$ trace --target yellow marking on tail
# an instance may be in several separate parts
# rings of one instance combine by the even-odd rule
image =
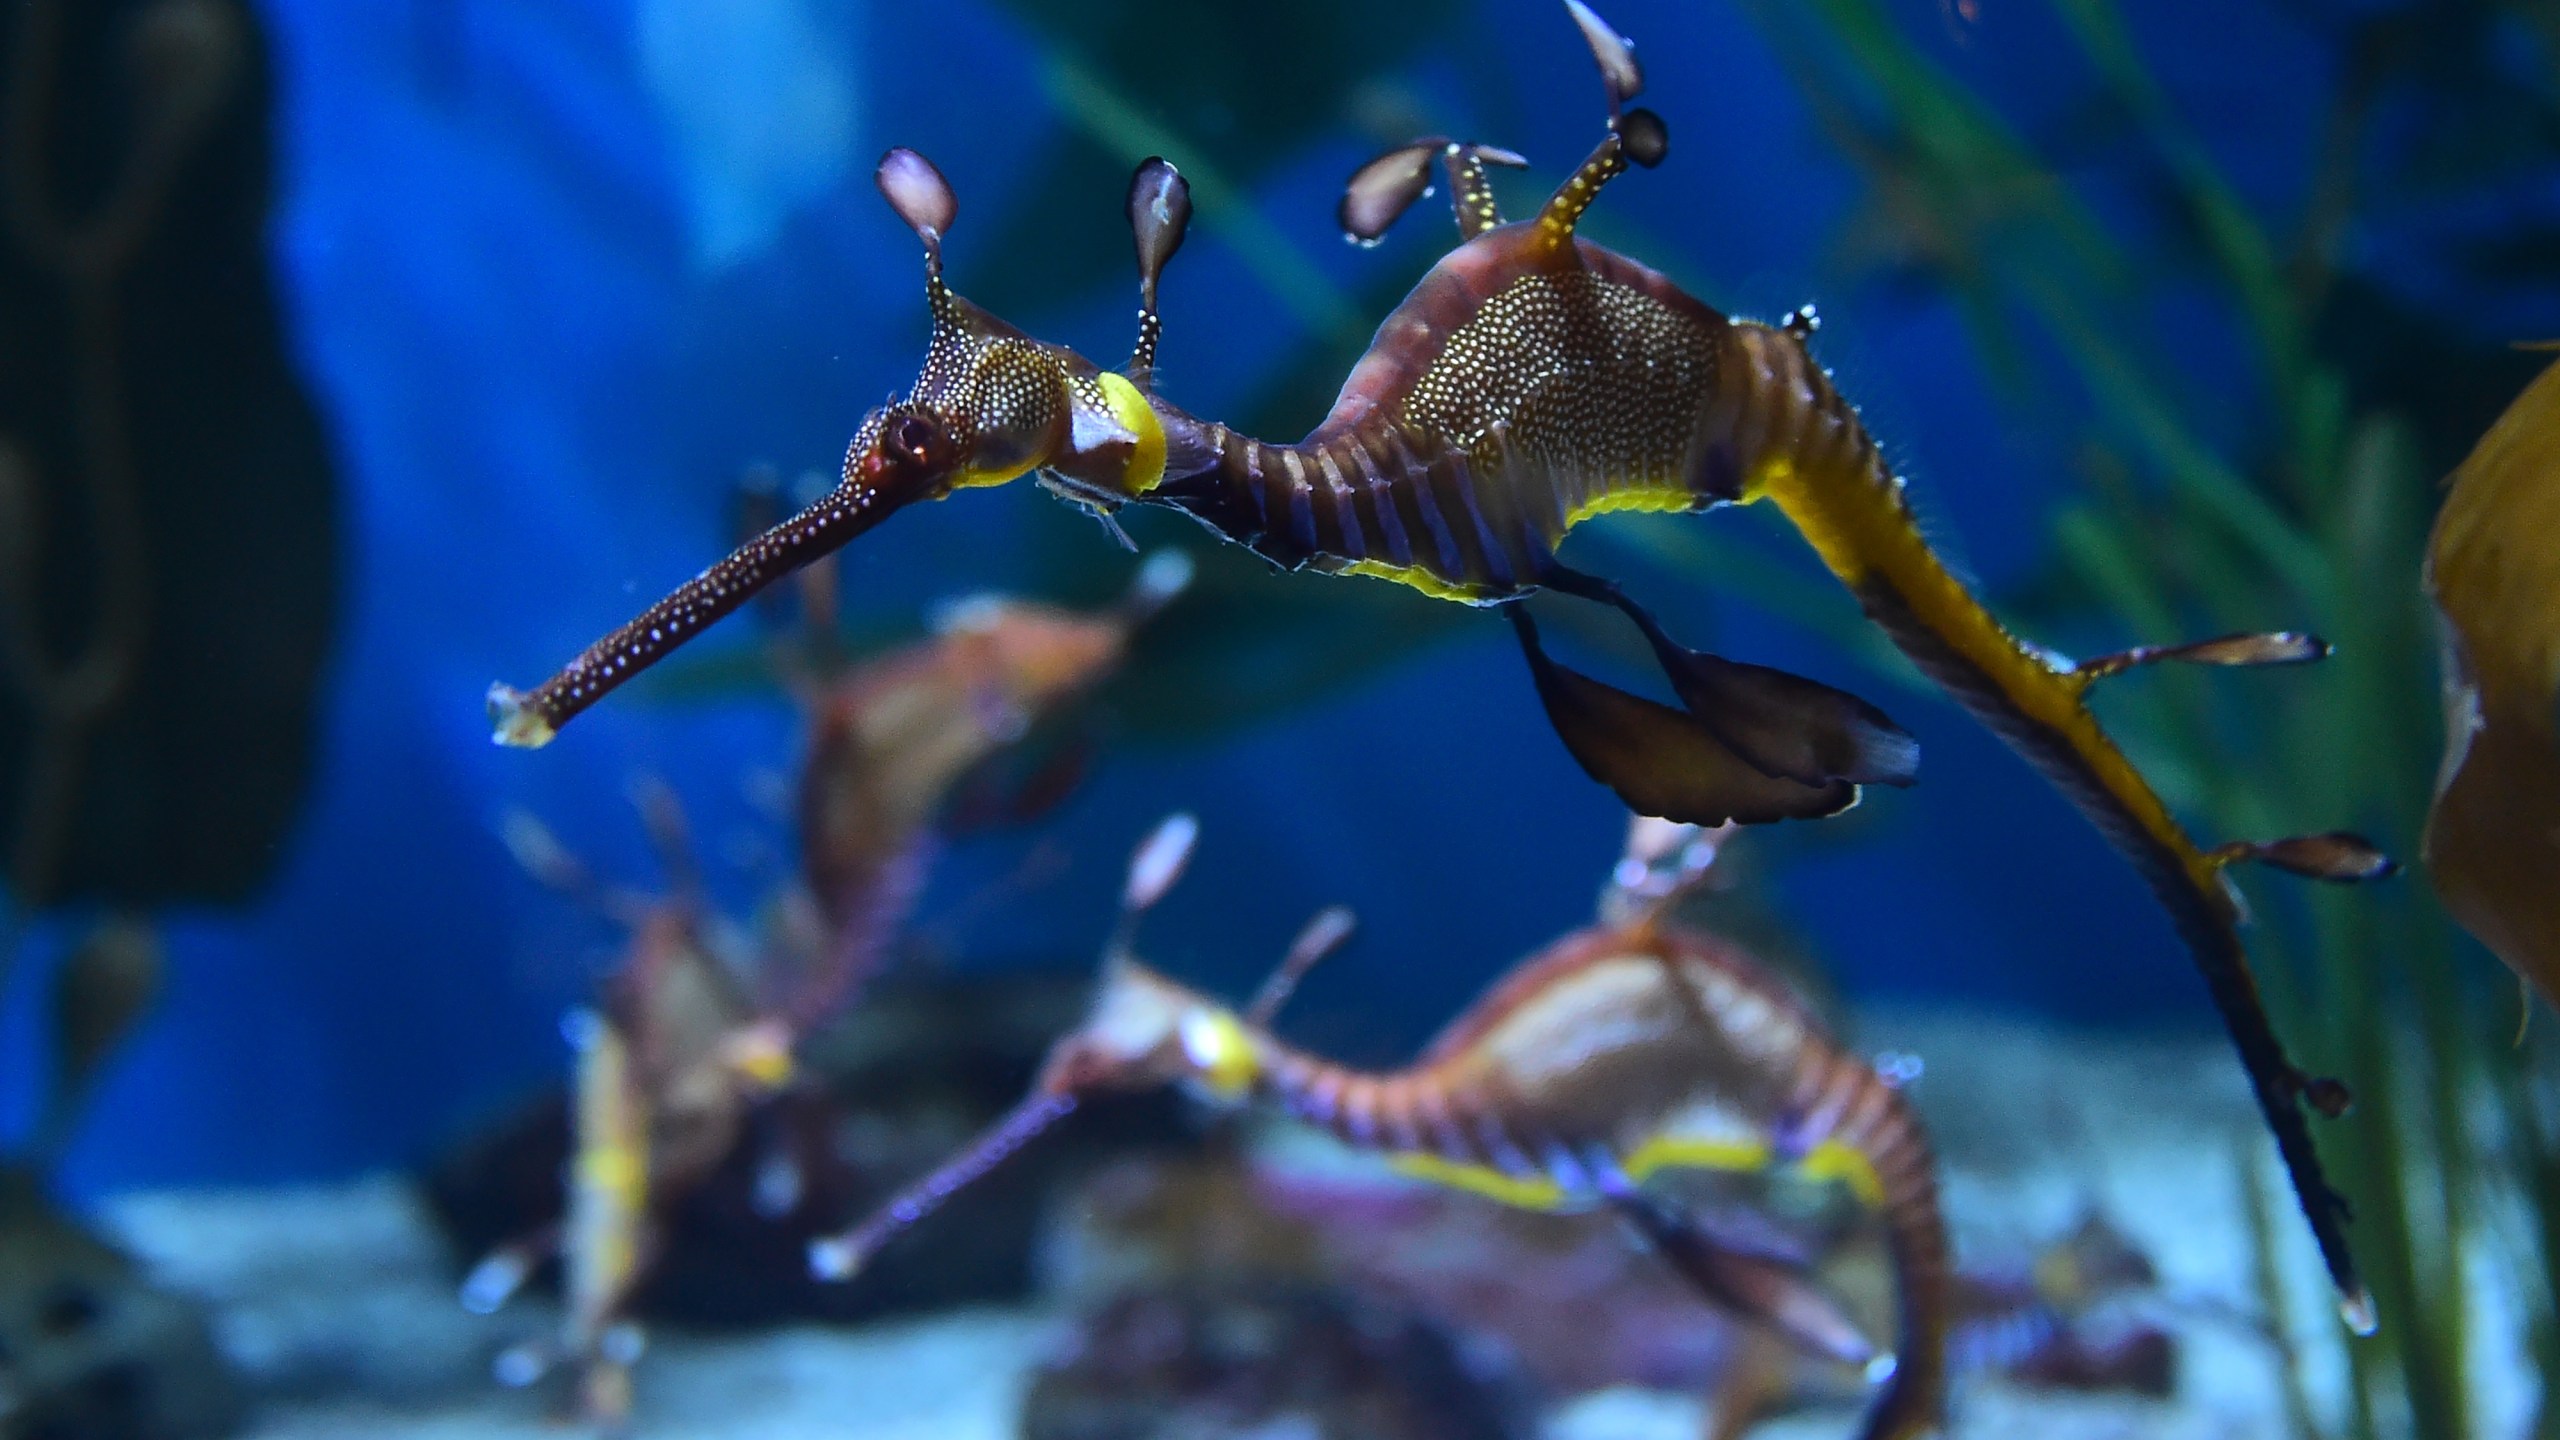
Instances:
[[[1819,475],[1777,455],[1761,462],[1747,480],[1743,501],[1772,500],[1835,575],[1853,590],[1872,579],[1886,582],[1925,627],[1990,680],[2008,706],[2061,739],[2148,836],[2173,852],[2197,890],[2225,898],[2216,865],[2171,817],[2162,801],[2100,726],[2083,701],[2089,677],[2057,667],[2006,630],[1931,550],[1890,479],[1877,471]]]
[[[1844,1184],[1863,1205],[1872,1210],[1884,1209],[1886,1194],[1882,1180],[1869,1157],[1857,1150],[1840,1142],[1828,1141],[1817,1146],[1807,1155],[1800,1168],[1807,1177]]]
[[[1399,1173],[1494,1200],[1515,1208],[1552,1213],[1574,1208],[1576,1197],[1568,1196],[1557,1183],[1547,1177],[1517,1177],[1487,1166],[1457,1163],[1428,1153],[1408,1152],[1389,1156],[1389,1165]]]

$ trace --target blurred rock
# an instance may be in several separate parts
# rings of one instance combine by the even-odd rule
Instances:
[[[2055,1391],[1985,1380],[1960,1387],[1950,1432],[1954,1440],[2274,1440],[2288,1434],[2276,1357],[2246,1313],[2252,1263],[2235,1167],[2208,1166],[2214,1138],[2255,1144],[2254,1113],[2218,1036],[2095,1041],[2013,1022],[1952,1016],[1895,1020],[1891,1038],[1934,1059],[1918,1095],[1943,1128],[1961,1247],[1977,1260],[2064,1233],[2095,1204],[2117,1219],[2163,1279],[2180,1350],[2172,1399]],[[488,1362],[501,1345],[545,1324],[542,1314],[470,1317],[454,1302],[452,1260],[405,1183],[379,1177],[354,1184],[264,1191],[165,1193],[109,1201],[104,1222],[162,1283],[202,1297],[257,1406],[250,1440],[557,1440],[562,1433],[538,1398],[491,1385]],[[1076,1326],[1041,1307],[1009,1307],[849,1328],[801,1325],[719,1336],[653,1326],[634,1430],[645,1440],[1008,1440],[1041,1367],[1059,1371]],[[1232,1272],[1326,1265],[1324,1225],[1357,1224],[1390,1249],[1399,1232],[1359,1206],[1307,1214],[1257,1197],[1252,1175],[1226,1164],[1222,1177],[1160,1205],[1109,1172],[1051,1198],[1061,1222],[1042,1267],[1106,1307],[1102,1292],[1179,1252],[1172,1244],[1106,1251],[1090,1243],[1108,1228],[1081,1215],[1086,1204],[1150,1226],[1187,1215],[1183,1253],[1227,1254]],[[1701,1432],[1700,1388],[1619,1385],[1574,1396],[1552,1390],[1544,1434],[1572,1440],[1694,1440]],[[2306,1294],[2294,1343],[2316,1388],[2336,1377],[2339,1359],[2315,1258],[2287,1254]],[[1416,1308],[1388,1296],[1364,1311],[1337,1298],[1339,1280],[1264,1282],[1205,1277],[1179,1293],[1320,1294],[1325,1325],[1362,1312],[1409,1318]],[[1750,1440],[1835,1440],[1856,1433],[1857,1399],[1815,1401],[1753,1427]],[[2518,1417],[2536,1379],[2525,1371],[2483,1365],[2477,1388],[2494,1416]],[[1632,1329],[1590,1298],[1557,1291],[1549,1331]],[[1475,1340],[1424,1321],[1463,1376],[1508,1371]],[[2058,1132],[2039,1157],[1984,1114],[2007,1105],[2016,1125]],[[1260,1440],[1323,1434],[1284,1416]],[[1286,1155],[1313,1197],[1318,1160]],[[1614,1247],[1628,1266],[1640,1261],[1601,1226],[1588,1243]],[[1422,1245],[1408,1259],[1419,1266],[1444,1253]]]
[[[155,1285],[127,1254],[93,1235],[52,1207],[33,1178],[15,1169],[0,1169],[0,1435],[12,1440],[193,1440],[230,1434],[244,1414],[241,1392],[214,1345],[205,1317],[194,1303]]]
[[[2094,1334],[2079,1330],[2065,1331],[2011,1370],[2013,1380],[2026,1387],[2088,1391],[2119,1391],[2155,1400],[2165,1400],[2175,1393],[2179,1346],[2167,1330],[2141,1323],[2110,1334]]]
[[[1507,1356],[1546,1391],[1565,1396],[1622,1384],[1696,1393],[1719,1382],[1735,1359],[1735,1327],[1629,1239],[1609,1216],[1531,1213],[1413,1180],[1305,1132],[1274,1126],[1244,1143],[1199,1154],[1127,1158],[1098,1170],[1063,1203],[1043,1257],[1048,1290],[1072,1302],[1090,1302],[1121,1289],[1206,1276],[1339,1286],[1423,1316],[1451,1330],[1474,1352]],[[1881,1310],[1882,1295],[1858,1286],[1866,1310]],[[1837,1393],[1855,1395],[1855,1378],[1841,1372]]]
[[[1527,1440],[1537,1429],[1524,1385],[1507,1366],[1467,1352],[1448,1332],[1402,1309],[1344,1292],[1285,1285],[1132,1291],[1081,1317],[1060,1353],[1041,1368],[1024,1403],[1021,1440],[1211,1440],[1215,1437],[1265,1436],[1309,1440]]]

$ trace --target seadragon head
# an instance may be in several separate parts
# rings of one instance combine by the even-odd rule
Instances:
[[[812,1270],[824,1279],[850,1279],[888,1240],[937,1211],[950,1197],[977,1183],[1092,1097],[1182,1085],[1212,1100],[1233,1102],[1245,1099],[1260,1076],[1269,1045],[1267,1025],[1307,970],[1338,948],[1352,933],[1350,913],[1337,907],[1322,912],[1303,929],[1280,964],[1248,1004],[1235,1009],[1168,978],[1137,959],[1132,948],[1136,924],[1178,880],[1196,843],[1198,826],[1191,816],[1179,813],[1162,822],[1134,852],[1124,885],[1121,920],[1105,953],[1102,980],[1085,1022],[1055,1043],[1030,1094],[962,1151],[850,1230],[812,1244]]]
[[[1234,1099],[1251,1086],[1258,1059],[1247,1021],[1231,1008],[1161,974],[1138,958],[1133,945],[1136,926],[1186,870],[1199,827],[1189,814],[1177,814],[1162,822],[1134,852],[1124,884],[1120,922],[1105,952],[1101,981],[1084,1024],[1054,1044],[1037,1083],[1036,1093],[1066,1097],[1185,1084],[1213,1098]]]
[[[954,293],[944,281],[941,246],[958,209],[949,184],[925,157],[901,147],[885,154],[875,176],[882,194],[924,245],[932,333],[923,366],[908,393],[866,416],[847,449],[838,484],[803,510],[747,542],[625,626],[595,643],[534,691],[493,685],[488,699],[496,740],[527,748],[548,743],[562,724],[780,579],[841,547],[909,505],[1037,474],[1046,488],[1103,519],[1156,486],[1166,473],[1166,431],[1145,389],[1160,329],[1155,302],[1157,279],[1185,236],[1190,212],[1187,184],[1169,163],[1151,158],[1134,175],[1128,205],[1140,269],[1140,335],[1127,372],[1105,370],[1065,347],[1038,341]]]
[[[1103,513],[1152,487],[1164,472],[1164,435],[1137,380],[1099,368],[1071,350],[1034,339],[952,292],[942,277],[941,242],[957,210],[950,186],[930,162],[912,150],[894,149],[882,159],[876,176],[883,195],[925,246],[928,297],[933,329],[924,364],[908,395],[868,417],[847,450],[843,483],[932,498],[957,489],[999,485],[1032,473],[1049,472],[1053,487]],[[1150,160],[1133,181],[1131,215],[1139,236],[1143,300],[1140,376],[1152,352],[1154,279],[1180,240],[1188,212],[1187,190],[1170,165]]]

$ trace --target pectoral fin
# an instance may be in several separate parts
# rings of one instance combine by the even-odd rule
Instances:
[[[1610,1205],[1663,1259],[1711,1303],[1747,1321],[1763,1325],[1809,1353],[1861,1368],[1877,1358],[1874,1345],[1836,1302],[1809,1279],[1802,1266],[1780,1258],[1723,1244],[1689,1217],[1638,1191],[1611,1195]]]
[[[1785,670],[1735,661],[1665,642],[1656,643],[1656,653],[1684,707],[1736,753],[1764,773],[1810,785],[1832,782],[1908,786],[1917,778],[1918,742],[1877,707],[1852,694]]]
[[[1844,779],[1813,785],[1765,773],[1740,755],[1697,717],[1605,684],[1552,661],[1543,651],[1533,622],[1519,605],[1507,607],[1553,728],[1580,766],[1638,813],[1690,824],[1754,823],[1832,815],[1850,807],[1858,797],[1857,785]]]
[[[1673,640],[1653,615],[1613,581],[1558,566],[1542,578],[1554,590],[1610,605],[1629,618],[1645,637],[1682,705],[1728,749],[1764,774],[1819,788],[1838,782],[1908,786],[1916,778],[1918,743],[1879,708],[1854,695],[1791,672],[1731,660],[1684,646]]]

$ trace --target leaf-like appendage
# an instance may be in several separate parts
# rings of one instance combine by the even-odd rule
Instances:
[[[1591,50],[1612,96],[1613,104],[1622,104],[1636,96],[1643,87],[1642,69],[1635,56],[1633,44],[1605,21],[1583,0],[1566,0],[1567,6]]]
[[[1136,851],[1129,866],[1123,901],[1124,909],[1135,914],[1151,908],[1176,884],[1189,862],[1198,838],[1198,822],[1188,813],[1176,813],[1160,823]]]
[[[1373,245],[1417,201],[1430,193],[1433,160],[1449,143],[1444,139],[1426,139],[1389,151],[1364,165],[1347,181],[1337,215],[1345,235],[1358,244]]]
[[[2257,844],[2248,848],[2254,860],[2309,878],[2348,883],[2383,879],[2397,872],[2397,863],[2370,842],[2347,832],[2330,832]]]
[[[1188,183],[1173,165],[1159,157],[1149,157],[1134,172],[1126,210],[1135,240],[1142,282],[1152,291],[1155,281],[1183,242],[1192,213]]]
[[[914,150],[902,147],[890,149],[881,160],[874,176],[879,189],[899,216],[922,240],[929,251],[938,254],[940,242],[956,218],[956,198],[947,180],[931,162]]]
[[[1628,111],[1620,118],[1618,129],[1622,149],[1631,163],[1644,168],[1657,167],[1667,157],[1669,140],[1667,125],[1657,113],[1647,108],[1639,107]]]

